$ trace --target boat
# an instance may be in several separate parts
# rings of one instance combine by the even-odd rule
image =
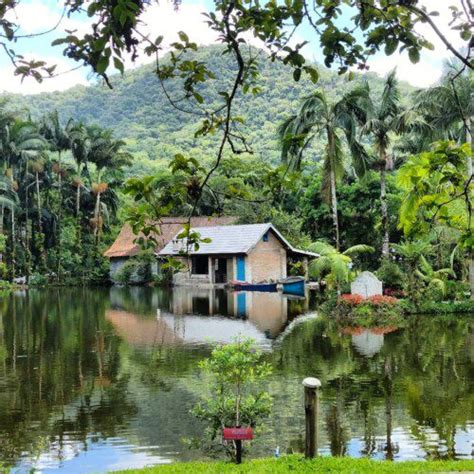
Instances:
[[[289,277],[279,282],[282,288],[283,293],[287,294],[300,296],[304,296],[305,292],[305,279],[302,277]]]
[[[271,292],[277,292],[277,283],[250,283],[237,281],[233,281],[231,284],[232,288],[237,291],[250,291]]]

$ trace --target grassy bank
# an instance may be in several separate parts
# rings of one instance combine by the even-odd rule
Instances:
[[[329,472],[340,473],[398,473],[447,472],[474,471],[474,461],[411,461],[396,463],[388,461],[376,461],[365,459],[326,457],[322,457],[314,460],[308,461],[300,456],[285,456],[279,459],[261,459],[248,461],[239,466],[225,462],[204,462],[178,463],[134,470],[120,471],[124,473],[148,474],[187,473],[191,472],[195,474],[204,473],[208,474],[233,473],[286,473],[290,472],[299,473]]]

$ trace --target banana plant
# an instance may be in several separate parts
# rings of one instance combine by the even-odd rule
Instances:
[[[312,243],[307,250],[320,254],[320,256],[309,263],[309,272],[311,277],[317,280],[320,280],[325,277],[330,285],[334,285],[339,292],[341,284],[349,282],[353,272],[353,257],[362,254],[370,253],[374,252],[374,248],[368,245],[361,244],[353,246],[341,252],[331,245],[322,241]]]

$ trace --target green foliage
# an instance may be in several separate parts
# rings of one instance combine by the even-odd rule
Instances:
[[[129,258],[116,274],[114,278],[117,282],[125,285],[132,284],[141,284],[151,282],[153,279],[151,268],[151,264],[156,264],[156,259],[151,252],[142,252],[141,254],[135,257]]]
[[[407,313],[412,314],[436,314],[440,315],[455,314],[474,314],[474,301],[469,300],[450,302],[445,301],[441,302],[431,301],[428,300],[418,305],[414,305],[408,301],[402,301],[403,310]]]
[[[388,260],[384,260],[379,268],[376,272],[376,274],[383,283],[385,287],[399,290],[403,288],[406,280],[406,276],[402,270],[399,265],[392,261]]]
[[[323,312],[329,315],[336,318],[338,324],[342,326],[351,326],[368,328],[393,326],[400,327],[404,325],[403,310],[399,301],[392,297],[378,296],[363,299],[357,295],[352,295],[348,294],[329,301],[323,305]]]
[[[439,142],[433,146],[432,151],[425,152],[412,157],[402,166],[398,173],[397,180],[405,195],[400,211],[400,226],[407,235],[426,234],[430,225],[436,222],[462,232],[461,242],[466,249],[470,251],[474,250],[474,242],[470,220],[470,210],[472,206],[472,191],[474,184],[468,179],[466,171],[466,163],[471,157],[471,149],[467,144],[459,146],[451,142]]]
[[[111,91],[99,85],[85,88],[81,86],[74,87],[65,92],[46,93],[32,96],[11,95],[10,107],[16,110],[29,109],[34,119],[39,119],[46,114],[59,109],[62,118],[70,117],[87,124],[94,124],[113,129],[115,136],[122,138],[126,143],[126,149],[134,155],[133,163],[126,173],[130,177],[154,174],[158,167],[163,171],[176,154],[196,158],[201,166],[210,164],[218,144],[218,134],[210,135],[197,139],[193,136],[200,125],[199,117],[179,111],[171,106],[154,75],[153,65],[147,65],[125,72],[124,76],[112,76],[110,80],[114,87]],[[297,109],[302,97],[306,96],[313,85],[304,75],[297,84],[293,81],[291,68],[280,63],[258,60],[260,75],[258,82],[261,92],[255,96],[238,94],[234,103],[235,114],[245,119],[239,126],[253,152],[252,161],[260,157],[264,158],[265,163],[275,165],[280,162],[280,148],[277,133],[277,126],[290,111]],[[218,46],[205,46],[188,56],[193,60],[205,63],[215,76],[214,80],[204,83],[199,91],[211,108],[220,105],[218,91],[223,90],[232,79],[234,70],[231,56],[222,54],[222,48]],[[342,93],[354,86],[361,85],[366,79],[374,92],[378,94],[383,86],[383,80],[372,74],[365,76],[357,74],[351,83],[327,69],[321,69],[318,86],[324,89],[329,101],[337,101]],[[166,80],[166,89],[171,97],[181,97],[181,80],[173,78]],[[324,154],[323,141],[318,136],[314,141],[314,147],[307,152],[318,158]],[[402,93],[406,96],[414,89],[406,84],[401,84]],[[231,153],[226,153],[227,158],[232,157]]]
[[[309,265],[309,273],[311,277],[317,280],[326,279],[330,286],[339,286],[340,284],[349,282],[353,272],[353,257],[362,254],[374,252],[374,250],[371,246],[359,244],[349,248],[345,252],[340,252],[332,246],[323,241],[312,243],[307,249],[320,255],[321,256],[311,261]]]
[[[107,262],[101,258],[103,238],[109,244],[109,234],[105,235],[114,219],[118,203],[117,192],[122,178],[121,167],[130,163],[130,155],[122,149],[124,143],[113,138],[111,131],[95,126],[87,126],[70,119],[65,125],[61,125],[58,113],[51,114],[36,122],[8,112],[5,103],[0,102],[0,180],[1,228],[0,253],[3,257],[0,273],[0,277],[25,276],[29,283],[36,286],[48,283],[63,284],[67,281],[102,282],[107,281]]]
[[[178,463],[124,471],[120,474],[165,474],[169,473],[178,474],[192,472],[197,474],[246,473],[279,474],[296,472],[301,473],[309,473],[320,472],[346,474],[351,474],[356,472],[360,474],[370,474],[374,472],[385,474],[402,472],[408,474],[412,473],[437,472],[465,472],[474,470],[474,461],[467,460],[445,461],[408,461],[400,462],[372,460],[365,458],[337,457],[325,456],[310,460],[305,459],[298,455],[284,456],[278,459],[267,458],[248,461],[239,466],[223,462],[202,462]]]
[[[210,395],[197,404],[192,412],[199,420],[204,422],[207,426],[200,444],[210,450],[223,449],[231,458],[235,460],[235,447],[233,443],[221,441],[223,427],[246,426],[257,427],[270,413],[272,402],[270,395],[261,388],[261,382],[271,374],[271,368],[269,364],[263,361],[261,352],[255,348],[252,339],[238,339],[234,343],[217,346],[213,349],[211,357],[201,362],[199,367],[209,379]]]

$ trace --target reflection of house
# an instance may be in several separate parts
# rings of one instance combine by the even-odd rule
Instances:
[[[111,322],[120,337],[127,341],[130,344],[136,346],[151,346],[155,344],[159,344],[174,345],[182,342],[179,337],[173,331],[165,322],[159,319],[150,319],[125,311],[108,309],[106,312],[106,319]]]
[[[195,289],[191,290],[179,287],[173,291],[173,301],[171,310],[174,315],[211,315],[236,317],[240,319],[247,319],[268,337],[273,338],[279,335],[288,319],[288,299],[278,293],[254,292],[228,292],[221,290],[213,290]]]
[[[173,290],[171,299],[141,313],[136,313],[132,310],[124,310],[119,305],[106,311],[106,318],[115,328],[118,335],[132,345],[140,345],[151,346],[155,344],[174,345],[186,343],[206,343],[210,338],[215,342],[229,342],[240,334],[254,339],[260,343],[278,336],[288,321],[288,299],[279,293],[245,292],[228,292],[223,290],[203,289],[192,289],[180,287]]]
[[[139,245],[135,243],[137,236],[129,225],[125,223],[113,244],[103,255],[110,259],[110,275],[112,279],[129,258],[135,256],[139,253],[140,249]],[[156,237],[158,244],[155,250],[157,252],[161,250],[183,227],[188,221],[187,217],[164,217],[157,226],[161,235]],[[191,220],[191,226],[197,228],[205,226],[207,227],[219,225],[220,226],[231,224],[236,221],[236,217],[193,217]]]
[[[158,253],[158,257],[173,256],[181,260],[184,265],[185,270],[175,275],[174,283],[178,285],[191,285],[212,286],[216,284],[223,284],[232,280],[255,283],[265,281],[276,281],[287,276],[288,258],[300,259],[306,262],[308,258],[318,257],[316,254],[296,249],[285,239],[271,223],[266,224],[234,225],[203,227],[196,230],[202,240],[207,240],[200,243],[198,249],[191,246],[186,250],[186,240],[175,237]],[[187,250],[188,256],[181,255]]]

